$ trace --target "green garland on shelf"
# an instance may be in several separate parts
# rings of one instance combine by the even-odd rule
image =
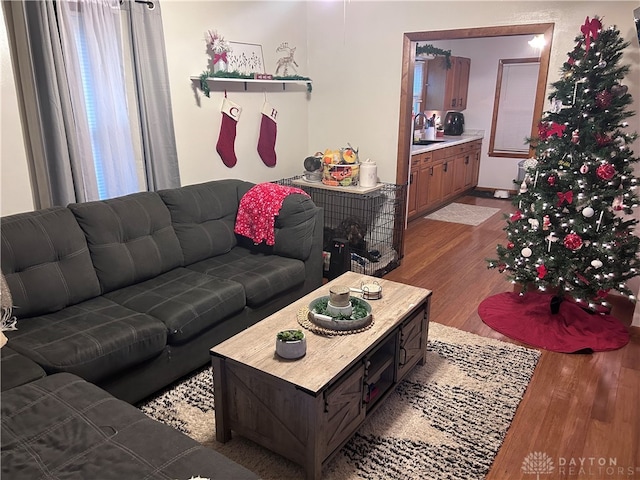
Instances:
[[[208,97],[210,96],[210,89],[208,85],[207,78],[218,78],[243,79],[250,80],[254,79],[253,75],[242,74],[237,71],[230,72],[220,71],[215,73],[208,70],[206,70],[199,76],[200,83],[200,87],[204,95]],[[307,90],[310,94],[312,90],[311,78],[297,75],[292,75],[290,76],[273,76],[273,80],[286,80],[307,81]]]
[[[445,56],[446,69],[451,69],[451,50],[446,50],[435,47],[431,44],[427,44],[422,46],[416,46],[416,55],[424,54],[431,55]]]

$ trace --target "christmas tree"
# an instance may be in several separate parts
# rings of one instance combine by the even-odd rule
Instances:
[[[551,106],[539,123],[537,137],[528,140],[536,156],[525,161],[525,177],[512,201],[517,208],[506,220],[507,244],[497,246],[498,259],[488,260],[488,266],[507,273],[512,282],[521,284],[523,295],[529,288],[544,291],[557,289],[559,297],[571,297],[584,308],[601,311],[608,307],[605,298],[611,289],[635,299],[624,282],[638,274],[639,262],[637,255],[640,239],[632,233],[637,221],[629,216],[638,203],[637,192],[638,180],[633,173],[632,164],[640,159],[634,157],[629,145],[637,138],[637,132],[628,133],[626,119],[635,114],[626,108],[633,101],[626,87],[620,83],[629,70],[629,65],[621,65],[622,51],[630,44],[622,39],[616,27],[603,28],[600,18],[587,19],[576,39],[577,44],[563,65],[561,79],[552,84]]]

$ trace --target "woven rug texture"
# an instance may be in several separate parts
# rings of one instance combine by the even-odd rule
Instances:
[[[479,225],[499,211],[499,208],[488,207],[457,203],[452,203],[424,217],[427,219],[453,223],[458,223],[475,226]]]
[[[330,462],[323,471],[323,480],[385,479],[482,479],[487,474],[500,447],[531,378],[540,355],[539,351],[479,336],[431,322],[429,328],[427,363],[416,367],[375,412],[370,415],[355,435]],[[215,426],[212,375],[211,368],[206,368],[177,383],[139,406],[144,413],[185,433],[202,444],[219,452],[256,473],[264,480],[291,480],[304,479],[304,472],[301,467],[235,434],[230,442],[222,444],[215,441]]]

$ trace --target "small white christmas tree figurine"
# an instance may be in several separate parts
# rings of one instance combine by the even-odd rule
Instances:
[[[556,91],[549,96],[552,106],[539,123],[538,137],[528,140],[535,148],[536,160],[528,162],[525,179],[513,201],[517,209],[506,221],[507,243],[497,247],[498,259],[489,260],[489,267],[507,273],[512,282],[522,285],[524,292],[533,285],[539,290],[558,289],[558,295],[571,297],[582,307],[598,311],[606,309],[605,298],[611,289],[635,298],[624,282],[639,274],[640,261],[637,256],[640,239],[632,233],[638,221],[630,217],[638,202],[637,192],[638,180],[634,175],[632,165],[639,160],[628,147],[637,137],[637,133],[626,132],[626,119],[634,114],[625,108],[633,102],[627,88],[620,83],[629,70],[629,65],[620,65],[623,50],[628,46],[615,27],[603,28],[600,19],[588,17],[576,39],[577,44],[563,65],[561,79],[552,84]]]

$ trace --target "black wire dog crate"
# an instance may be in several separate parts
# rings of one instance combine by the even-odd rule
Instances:
[[[324,209],[324,236],[325,276],[331,279],[343,272],[349,270],[372,276],[381,277],[401,264],[404,231],[403,216],[406,205],[406,185],[380,183],[375,187],[366,189],[361,187],[339,187],[327,186],[319,182],[308,182],[302,175],[280,180],[274,183],[300,188],[309,194],[316,205]],[[346,260],[337,273],[333,267],[330,256],[336,254],[336,239],[343,239],[347,249],[340,253],[346,255]]]

